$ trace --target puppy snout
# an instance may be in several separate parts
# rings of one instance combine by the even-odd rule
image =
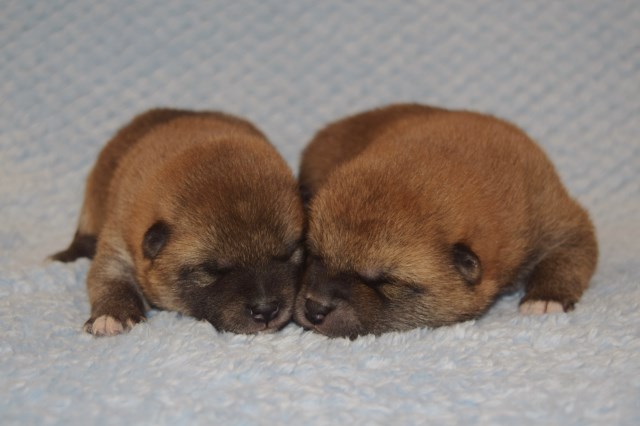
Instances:
[[[331,305],[327,303],[320,302],[307,298],[305,304],[305,316],[313,325],[317,325],[321,324],[329,313],[334,310],[335,306]]]
[[[253,319],[257,322],[264,323],[268,323],[272,320],[278,315],[280,308],[279,303],[274,301],[272,302],[262,303],[258,303],[253,305],[249,307],[250,314]]]

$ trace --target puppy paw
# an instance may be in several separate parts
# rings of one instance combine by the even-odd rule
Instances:
[[[538,315],[552,313],[561,313],[565,312],[563,305],[559,302],[555,301],[539,300],[530,300],[524,302],[520,305],[519,310],[520,314],[525,315]]]
[[[141,321],[141,319],[129,318],[123,321],[121,321],[109,315],[102,315],[94,319],[92,318],[87,321],[84,326],[84,331],[95,336],[114,336],[128,331],[137,323]]]

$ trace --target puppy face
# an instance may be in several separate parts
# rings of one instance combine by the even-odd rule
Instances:
[[[426,326],[435,327],[473,318],[485,311],[499,290],[485,273],[483,262],[472,241],[466,241],[449,221],[450,213],[433,205],[420,194],[419,186],[398,178],[400,174],[384,165],[378,168],[370,165],[354,174],[347,168],[336,172],[311,201],[307,266],[301,290],[296,301],[295,319],[303,326],[332,337],[352,337],[372,333],[377,334]]]
[[[178,311],[210,322],[216,329],[240,333],[251,333],[277,330],[289,322],[300,276],[302,258],[303,212],[293,176],[282,171],[281,163],[276,162],[276,167],[256,169],[258,159],[247,155],[245,159],[219,155],[207,159],[205,154],[200,154],[198,159],[201,169],[196,173],[176,176],[175,187],[164,188],[165,194],[158,194],[160,207],[154,216],[149,216],[144,235],[139,236],[139,279],[148,300],[159,307]]]

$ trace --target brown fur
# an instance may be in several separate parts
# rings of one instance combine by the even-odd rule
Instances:
[[[70,261],[82,256],[94,257],[87,283],[92,312],[85,328],[95,334],[116,334],[142,320],[149,305],[207,319],[218,329],[239,332],[252,332],[277,329],[289,320],[299,272],[295,254],[302,236],[304,217],[294,178],[285,162],[257,128],[246,121],[220,113],[157,109],[142,114],[118,132],[102,151],[89,177],[76,237],[68,249],[53,256],[55,260]],[[97,239],[97,245],[93,248],[90,243]]]
[[[538,300],[559,302],[566,311],[572,309],[587,286],[596,264],[598,251],[593,227],[585,210],[570,198],[545,153],[517,127],[493,117],[467,111],[450,111],[417,105],[395,105],[349,117],[330,125],[316,135],[302,155],[300,182],[311,194],[307,243],[309,255],[302,287],[296,302],[295,317],[300,324],[330,336],[347,336],[450,324],[482,315],[502,291],[520,281],[526,282],[526,293],[521,303]]]

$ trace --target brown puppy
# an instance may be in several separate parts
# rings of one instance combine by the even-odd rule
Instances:
[[[294,177],[285,162],[259,130],[246,121],[220,113],[158,109],[143,113],[118,132],[102,151],[88,179],[84,202],[75,238],[68,249],[55,255],[53,259],[67,262],[83,256],[94,257],[87,283],[92,313],[84,329],[95,335],[115,335],[143,320],[149,306],[176,311],[210,321],[219,330],[247,333],[278,329],[290,320],[300,270],[304,213]]]
[[[593,227],[585,210],[570,198],[545,153],[517,127],[496,118],[471,112],[446,110],[417,105],[396,105],[348,117],[320,131],[303,153],[300,175],[301,184],[310,193],[307,267],[293,316],[302,325],[329,336],[349,336],[445,325],[478,317],[484,313],[501,292],[515,283],[526,282],[526,292],[519,309],[524,313],[571,311],[587,286],[596,264],[598,252]]]

